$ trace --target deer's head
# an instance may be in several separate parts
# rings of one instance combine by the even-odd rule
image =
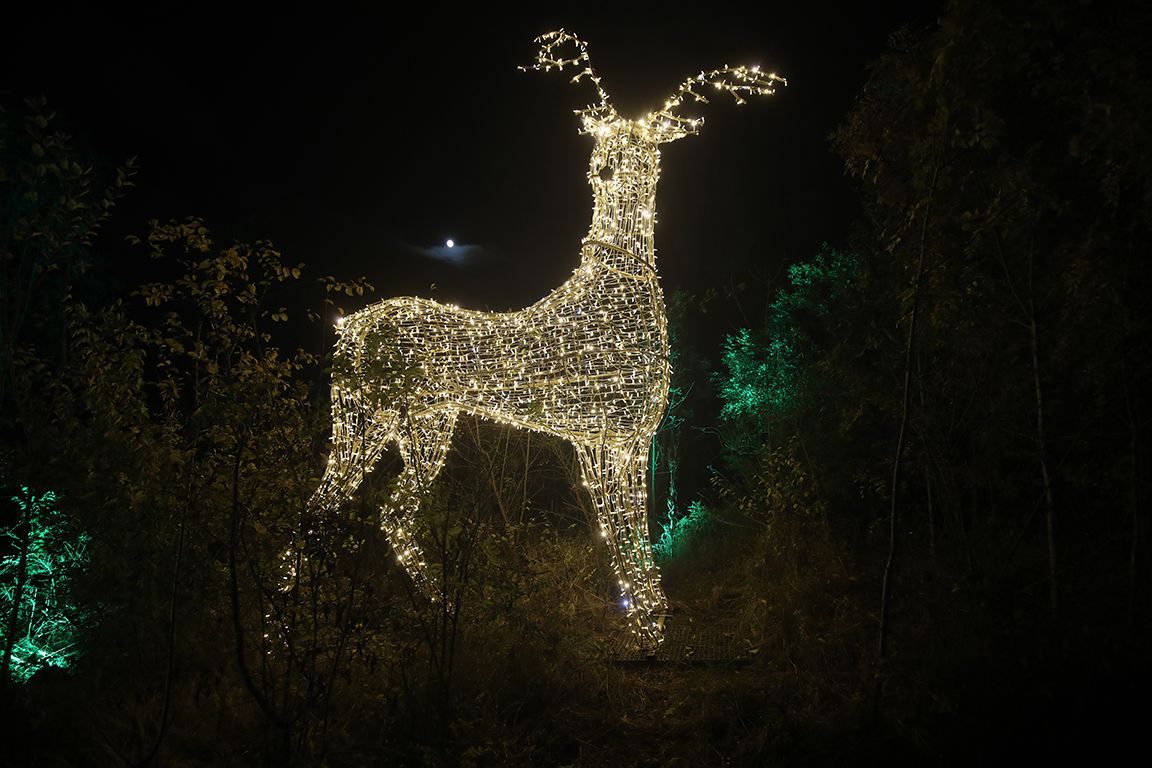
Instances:
[[[655,187],[659,174],[659,145],[696,133],[703,124],[703,119],[680,116],[677,111],[686,97],[691,95],[697,102],[708,103],[703,93],[707,86],[732,94],[737,103],[745,103],[742,94],[769,95],[777,82],[786,84],[784,78],[760,72],[758,68],[728,67],[697,75],[686,80],[665,103],[662,109],[633,121],[617,114],[591,65],[586,44],[573,34],[558,30],[535,39],[540,46],[534,65],[523,69],[548,70],[572,65],[579,69],[570,82],[587,79],[593,83],[600,98],[600,104],[576,111],[582,122],[582,132],[595,138],[595,146],[590,159],[589,179],[594,191],[595,202],[593,228],[599,227],[626,237],[627,242],[619,244],[639,254],[650,249]],[[569,46],[568,57],[559,51]]]

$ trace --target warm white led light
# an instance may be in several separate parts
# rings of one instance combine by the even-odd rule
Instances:
[[[673,114],[686,95],[706,103],[695,87],[707,84],[730,93],[742,104],[741,93],[770,94],[779,78],[746,68],[726,68],[689,78],[660,110],[636,121],[618,117],[591,66],[584,42],[562,30],[540,37],[535,69],[582,67],[572,82],[588,77],[596,87],[601,104],[577,112],[594,143],[588,176],[594,195],[593,221],[582,246],[582,262],[569,280],[533,306],[508,314],[470,311],[415,297],[386,300],[347,317],[340,327],[332,383],[333,433],[331,457],[324,477],[312,500],[313,508],[334,512],[355,490],[389,441],[397,442],[405,467],[380,522],[399,560],[422,590],[435,600],[437,588],[427,577],[416,517],[423,493],[442,469],[458,413],[463,412],[564,437],[575,445],[620,585],[622,601],[642,646],[655,649],[661,641],[666,602],[647,531],[645,474],[650,441],[665,411],[671,372],[664,303],[655,267],[655,189],[659,174],[659,145],[695,133],[703,122]],[[571,42],[578,55],[559,59],[553,50]]]

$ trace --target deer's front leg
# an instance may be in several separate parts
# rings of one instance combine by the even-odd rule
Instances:
[[[397,424],[398,414],[394,411],[379,409],[359,395],[359,391],[347,388],[338,383],[333,386],[332,431],[331,447],[327,466],[320,484],[312,497],[311,506],[314,510],[335,511],[356,491],[365,476],[371,472]]]
[[[440,586],[429,577],[420,538],[422,531],[418,514],[421,502],[442,468],[450,445],[457,417],[456,410],[438,410],[404,418],[396,431],[404,467],[388,505],[381,510],[381,525],[400,564],[404,566],[416,585],[426,596],[435,601],[439,599]]]
[[[623,604],[641,646],[654,651],[663,641],[663,621],[667,608],[667,601],[662,589],[648,534],[644,476],[647,465],[647,440],[632,449],[598,446],[577,446],[584,475],[597,512],[602,535],[611,549],[613,565],[618,577]]]

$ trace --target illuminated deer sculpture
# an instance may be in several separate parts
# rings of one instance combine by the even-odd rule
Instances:
[[[596,86],[601,104],[577,112],[594,143],[588,176],[595,197],[591,227],[582,244],[580,266],[566,283],[532,306],[510,314],[470,311],[420,298],[388,299],[347,317],[340,327],[332,385],[333,437],[328,469],[312,500],[312,508],[333,511],[355,491],[388,442],[396,441],[405,467],[381,523],[398,558],[419,587],[435,600],[436,585],[427,576],[418,530],[419,501],[442,468],[460,411],[561,437],[574,444],[599,518],[600,533],[610,546],[624,606],[642,647],[653,649],[661,643],[666,602],[647,532],[645,475],[650,441],[665,411],[671,370],[664,303],[656,271],[653,237],[655,189],[659,173],[659,145],[695,133],[701,122],[674,114],[686,95],[706,103],[699,89],[706,85],[731,93],[742,104],[740,93],[769,94],[780,77],[745,68],[727,68],[689,78],[660,111],[635,121],[618,117],[590,64],[585,44],[562,30],[539,37],[536,69],[580,67],[572,82],[587,78]],[[572,44],[573,58],[560,58],[555,49]]]

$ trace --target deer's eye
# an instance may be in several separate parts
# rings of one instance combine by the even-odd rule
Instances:
[[[609,181],[613,178],[614,174],[614,168],[610,165],[606,165],[598,172],[598,177],[603,181]]]

